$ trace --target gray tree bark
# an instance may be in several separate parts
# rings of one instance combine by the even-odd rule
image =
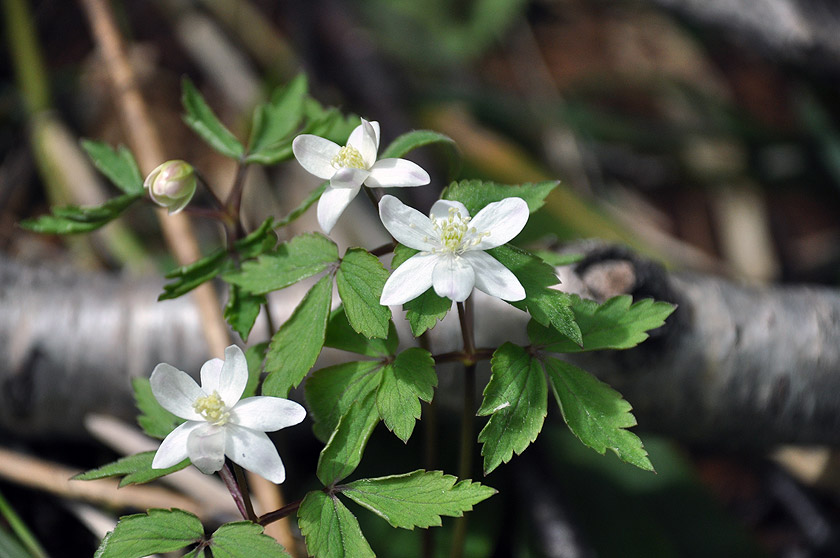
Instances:
[[[781,443],[840,445],[840,290],[799,286],[760,288],[742,286],[717,277],[686,273],[671,273],[622,249],[589,246],[584,262],[558,270],[565,290],[600,300],[621,292],[673,302],[679,306],[663,327],[653,332],[650,339],[635,349],[575,355],[572,360],[617,388],[632,404],[641,430],[663,433],[684,441],[715,446],[762,449]],[[167,362],[195,374],[207,357],[197,313],[188,298],[160,303],[155,301],[162,288],[160,279],[137,280],[102,274],[77,274],[27,266],[0,259],[0,429],[30,436],[82,435],[82,417],[88,412],[107,413],[130,420],[136,413],[129,379],[150,374],[156,363]],[[501,302],[476,299],[476,330],[478,346],[495,346],[509,339],[522,342],[527,315]],[[431,344],[437,353],[461,348],[456,319],[448,319],[434,328]],[[274,316],[288,315],[303,293],[285,290],[276,294]]]

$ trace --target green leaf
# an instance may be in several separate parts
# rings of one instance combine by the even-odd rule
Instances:
[[[434,327],[438,321],[443,319],[452,307],[452,303],[450,299],[438,296],[431,287],[425,293],[403,305],[414,337],[418,337],[428,330]],[[391,267],[395,269],[405,261],[418,252],[418,251],[399,244],[395,248]]]
[[[95,553],[94,558],[140,558],[157,553],[173,552],[200,541],[204,535],[204,530],[200,521],[195,515],[181,510],[150,509],[147,513],[125,516],[120,519],[113,531],[108,533]]]
[[[582,336],[574,315],[570,307],[570,296],[549,287],[560,282],[552,267],[527,251],[508,245],[502,245],[487,252],[515,274],[526,292],[526,300],[509,303],[515,307],[528,311],[535,320],[545,326],[550,325],[578,345],[582,345]]]
[[[177,268],[167,274],[166,278],[175,280],[164,286],[164,293],[159,296],[158,300],[174,299],[185,294],[201,284],[214,278],[220,274],[233,271],[236,267],[225,249],[218,249],[211,254],[191,264]],[[269,217],[260,227],[245,237],[234,243],[234,250],[238,255],[238,260],[243,260],[256,257],[260,254],[274,247],[276,243],[276,236],[273,230],[273,218]]]
[[[415,130],[403,134],[392,141],[387,148],[383,150],[380,156],[381,159],[390,158],[399,158],[403,157],[412,150],[429,144],[438,143],[448,144],[454,148],[455,144],[453,139],[445,135],[434,131],[426,130]]]
[[[266,341],[252,346],[246,349],[245,355],[249,373],[249,378],[242,396],[242,398],[250,397],[256,395],[263,364],[269,343]]]
[[[284,288],[306,278],[318,274],[339,261],[337,247],[331,240],[319,233],[308,233],[299,235],[290,240],[279,245],[274,251],[260,255],[256,261],[243,262],[241,270],[226,274],[223,278],[228,282],[237,285],[255,294],[263,294]]]
[[[303,118],[303,111],[308,87],[305,74],[300,74],[283,88],[276,91],[273,96],[270,103],[260,105],[255,109],[249,143],[249,154],[245,157],[245,162],[269,165],[278,163],[289,153],[289,149]]]
[[[309,555],[318,558],[374,558],[374,554],[362,533],[356,518],[339,500],[335,495],[328,495],[320,491],[313,491],[306,495],[298,511],[298,525],[304,537]]]
[[[581,262],[585,258],[585,254],[573,253],[558,253],[547,250],[542,250],[535,252],[535,255],[548,264],[555,267],[571,265]]]
[[[242,337],[243,342],[247,342],[250,332],[253,327],[262,307],[266,302],[264,295],[255,295],[242,289],[236,285],[231,285],[229,291],[229,298],[224,310],[224,317],[233,330],[237,332]]]
[[[126,194],[113,198],[98,206],[64,206],[51,208],[52,214],[24,220],[19,225],[25,229],[44,234],[72,234],[87,233],[102,227],[122,214],[135,202],[143,197],[143,193]]]
[[[121,145],[115,150],[103,142],[83,140],[81,145],[99,171],[126,194],[142,194],[144,190],[144,181],[136,162],[130,150]]]
[[[348,320],[353,329],[369,338],[387,338],[392,313],[389,308],[380,304],[379,300],[385,283],[389,274],[377,258],[362,248],[351,248],[345,253],[336,275],[336,283]]]
[[[152,393],[149,378],[133,378],[132,383],[136,406],[141,413],[137,418],[139,424],[146,434],[154,438],[163,439],[176,427],[182,424],[184,420],[169,412],[160,405]]]
[[[461,517],[465,511],[470,511],[474,505],[497,493],[495,489],[467,479],[458,482],[456,477],[444,474],[440,471],[427,471],[420,470],[410,473],[355,481],[343,487],[342,493],[352,500],[383,518],[393,527],[412,529],[416,527],[426,528],[441,525],[441,516]]]
[[[318,201],[323,193],[329,185],[329,181],[324,182],[311,192],[298,207],[293,210],[285,217],[276,223],[276,228],[284,227],[298,219],[302,215],[316,202]]]
[[[327,441],[336,428],[340,418],[346,414],[354,402],[363,400],[367,395],[377,389],[381,381],[383,364],[377,361],[353,361],[332,366],[315,371],[307,380],[305,386],[305,394],[310,414],[314,420],[313,431],[320,440]]]
[[[339,420],[335,429],[319,457],[317,469],[317,476],[325,486],[331,486],[349,476],[356,468],[360,462],[369,439],[375,427],[379,421],[379,416],[375,403],[373,394],[368,394],[364,399],[356,400]]]
[[[380,384],[376,397],[376,405],[379,410],[379,414],[389,429],[404,442],[408,441],[414,429],[415,421],[420,419],[421,409],[420,399],[428,403],[432,400],[437,381],[432,356],[428,351],[420,348],[409,348],[398,355],[394,361],[384,367]]]
[[[236,138],[219,120],[207,104],[204,99],[189,79],[185,77],[182,81],[182,103],[186,113],[184,117],[185,123],[212,147],[226,156],[237,159],[241,158],[244,152],[243,146]]]
[[[324,342],[326,325],[330,312],[332,289],[332,278],[328,274],[317,282],[306,295],[288,320],[279,329],[270,342],[264,368],[268,374],[263,385],[263,394],[278,397],[286,397],[291,388],[297,386],[316,361]]]
[[[143,484],[185,468],[190,464],[189,459],[185,459],[181,463],[165,469],[152,469],[152,464],[156,451],[148,451],[121,458],[114,462],[92,470],[74,476],[73,480],[93,480],[117,476],[125,477],[120,481],[119,487],[134,484]]]
[[[479,416],[492,416],[480,433],[477,440],[482,443],[482,454],[484,458],[484,471],[487,475],[502,463],[507,463],[515,453],[520,454],[536,439],[542,428],[547,411],[547,384],[540,363],[521,347],[508,342],[494,352],[491,362],[492,376],[485,389],[483,402],[478,412]]]
[[[277,541],[263,533],[263,527],[249,521],[240,521],[222,525],[213,533],[209,547],[214,558],[286,558],[290,556],[282,546]]]
[[[571,307],[582,334],[582,347],[548,329],[531,322],[528,327],[528,333],[532,343],[543,347],[550,352],[566,353],[606,349],[626,349],[634,347],[648,338],[647,331],[660,327],[676,307],[667,302],[657,302],[652,299],[644,299],[632,304],[632,297],[628,295],[618,295],[600,305],[596,302],[574,296],[570,297]]]
[[[519,197],[527,202],[531,213],[542,207],[547,196],[559,183],[555,181],[548,181],[536,183],[529,183],[518,185],[507,185],[477,180],[466,180],[458,182],[454,182],[444,189],[441,195],[441,199],[458,201],[464,204],[473,217],[489,203],[496,202],[509,197]]]
[[[622,460],[645,470],[654,471],[640,438],[626,429],[636,425],[635,417],[630,413],[632,407],[619,393],[587,372],[573,365],[548,356],[543,361],[549,380],[565,421],[571,430],[585,445],[603,455],[608,448]]]
[[[450,163],[450,176],[455,176],[461,164],[461,159],[459,151],[456,144],[452,138],[440,133],[428,130],[414,130],[401,135],[391,142],[388,147],[383,150],[379,158],[381,159],[390,158],[402,158],[409,152],[414,149],[428,145],[434,144],[438,144],[446,148],[447,155]]]
[[[388,337],[384,339],[368,338],[357,332],[351,327],[344,311],[345,307],[341,306],[331,313],[326,333],[325,346],[372,357],[385,357],[395,354],[399,341],[393,322],[389,322]]]

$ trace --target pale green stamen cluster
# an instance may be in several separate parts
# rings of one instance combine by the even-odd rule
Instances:
[[[351,145],[346,145],[340,149],[337,155],[331,161],[332,166],[337,169],[346,168],[366,169],[366,166],[360,151]]]
[[[444,219],[432,219],[432,223],[442,247],[431,251],[433,252],[461,254],[480,243],[482,239],[490,235],[489,231],[478,233],[474,227],[469,227],[470,217],[463,217],[456,207],[450,207],[448,216]]]
[[[228,420],[230,415],[224,402],[221,398],[217,391],[214,390],[212,394],[208,396],[197,398],[193,405],[194,410],[205,418],[209,422],[218,426],[224,425]]]

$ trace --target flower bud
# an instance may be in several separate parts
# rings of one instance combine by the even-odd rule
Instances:
[[[144,181],[144,186],[148,191],[153,202],[168,209],[170,215],[180,212],[190,201],[196,190],[197,181],[194,169],[190,164],[182,160],[170,160],[160,165],[153,170]]]

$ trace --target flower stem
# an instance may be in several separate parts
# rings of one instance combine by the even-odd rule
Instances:
[[[459,459],[459,479],[471,478],[472,468],[475,404],[476,372],[476,353],[474,337],[473,320],[471,298],[466,301],[457,303],[459,318],[464,344],[465,367],[464,380],[464,399],[462,411]],[[452,545],[450,553],[450,558],[459,558],[463,555],[467,531],[467,517],[463,516],[456,519]]]
[[[232,497],[237,508],[245,520],[255,520],[253,509],[246,491],[244,494],[235,476],[226,463],[218,473],[225,484]],[[241,468],[238,476],[241,475]],[[238,466],[233,466],[238,469]]]
[[[252,521],[256,521],[257,517],[253,507],[247,482],[243,468],[234,463],[232,466],[238,486],[244,502],[245,509],[247,514],[246,518]]]

